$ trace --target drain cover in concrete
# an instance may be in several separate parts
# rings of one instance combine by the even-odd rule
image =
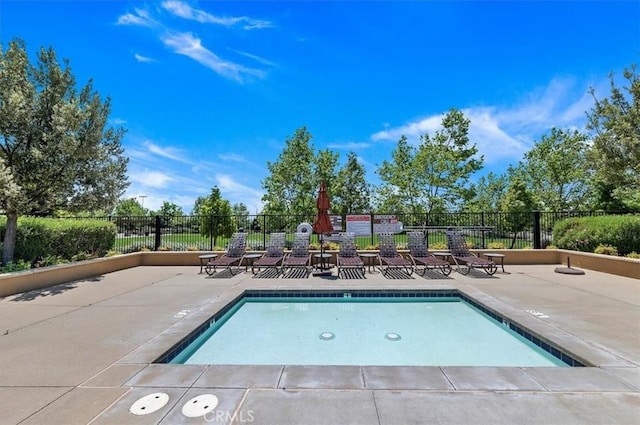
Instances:
[[[187,417],[193,418],[203,416],[209,412],[213,411],[219,403],[217,396],[210,394],[204,394],[195,397],[185,403],[182,409],[182,414]]]
[[[141,398],[134,402],[130,408],[130,413],[137,415],[146,415],[157,411],[166,405],[169,400],[169,395],[165,393],[158,392],[147,395]]]

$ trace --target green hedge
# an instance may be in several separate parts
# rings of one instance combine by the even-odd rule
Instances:
[[[600,245],[607,245],[617,248],[618,254],[623,255],[640,251],[640,215],[622,215],[618,216],[609,216],[570,218],[556,223],[553,229],[553,244],[559,248],[587,252],[593,252]]]
[[[79,220],[26,217],[19,217],[18,222],[14,259],[19,260],[31,261],[39,257],[59,257],[70,260],[78,254],[86,253],[91,255],[102,256],[115,245],[117,230],[115,224],[102,220],[85,219]],[[6,217],[0,220],[0,241],[3,241],[6,229]]]

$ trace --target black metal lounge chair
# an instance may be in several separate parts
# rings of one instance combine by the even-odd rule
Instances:
[[[393,233],[379,233],[379,253],[378,257],[381,271],[383,275],[387,276],[392,270],[404,270],[409,276],[413,274],[414,268],[413,263],[398,253],[395,241],[395,237]]]
[[[283,274],[295,268],[304,268],[308,273],[311,268],[311,256],[309,250],[309,233],[297,232],[295,235],[291,253],[286,255],[282,263],[282,270]]]
[[[278,275],[282,272],[281,267],[284,258],[285,238],[285,233],[271,233],[266,253],[252,264],[252,273],[255,275],[263,268],[267,269],[272,268],[276,270]]]
[[[471,269],[481,269],[489,275],[495,274],[497,270],[497,266],[493,261],[478,257],[468,249],[464,236],[459,232],[452,230],[446,231],[448,243],[448,248],[459,272],[464,275],[468,275]]]
[[[423,277],[427,270],[437,270],[444,275],[447,276],[451,273],[452,269],[450,263],[442,258],[438,258],[428,251],[426,246],[424,233],[420,232],[407,232],[408,238],[409,258],[413,263],[415,271]]]
[[[341,233],[339,245],[340,245],[339,251],[336,257],[336,264],[338,272],[338,276],[347,269],[351,269],[359,271],[364,277],[365,269],[365,265],[361,258],[358,255],[353,233]]]
[[[216,273],[218,267],[223,267],[229,270],[233,274],[232,266],[238,266],[242,263],[246,250],[246,233],[242,232],[238,232],[233,234],[229,243],[227,251],[224,255],[209,261],[205,267],[206,273],[210,276]]]

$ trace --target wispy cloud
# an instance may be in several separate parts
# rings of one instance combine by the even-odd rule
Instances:
[[[268,66],[275,67],[276,65],[275,63],[268,60],[259,56],[249,53],[229,48],[229,50],[240,55],[251,59],[263,65]]]
[[[348,143],[331,143],[327,145],[327,147],[332,149],[351,150],[356,150],[365,149],[371,146],[371,144],[366,142],[350,142]]]
[[[248,30],[267,28],[274,26],[270,21],[254,19],[245,16],[237,17],[219,17],[199,9],[195,9],[185,2],[173,0],[164,1],[161,5],[164,9],[175,16],[189,20],[194,20],[201,23],[209,23],[227,26],[233,26],[243,24],[243,29]]]
[[[214,53],[203,46],[200,39],[189,33],[167,33],[161,39],[167,47],[171,48],[174,52],[188,57],[211,69],[219,75],[241,83],[245,81],[246,76],[251,76],[260,78],[264,78],[265,74],[264,71],[248,68],[238,64],[228,61],[222,59]]]
[[[170,176],[164,173],[157,171],[141,171],[137,172],[130,172],[129,175],[131,181],[143,187],[158,188],[163,188],[167,186],[172,180]]]
[[[127,122],[126,120],[119,118],[111,118],[110,120],[109,118],[109,123],[112,125],[118,126],[126,124]]]
[[[168,147],[161,147],[150,141],[145,141],[143,145],[150,152],[158,156],[185,163],[192,163],[184,157],[181,150],[176,148]]]
[[[224,161],[243,162],[247,162],[246,158],[244,156],[234,153],[221,153],[217,155],[220,159]]]
[[[533,91],[517,104],[509,106],[470,107],[461,110],[470,121],[469,135],[472,142],[476,143],[481,154],[485,154],[485,160],[489,163],[502,161],[510,159],[519,160],[524,152],[528,151],[538,139],[552,127],[583,129],[586,118],[585,112],[591,108],[593,101],[587,93],[587,86],[577,86],[574,81],[567,79],[554,79],[547,86]],[[397,142],[403,134],[411,143],[418,144],[421,134],[431,134],[440,129],[443,114],[424,117],[397,127],[388,128],[371,135],[371,140],[376,142],[385,141]]]
[[[117,21],[117,25],[129,25],[149,27],[154,27],[158,25],[157,21],[154,20],[150,15],[148,11],[138,8],[134,8],[135,13],[127,13],[118,17]]]
[[[235,180],[233,176],[225,174],[216,174],[215,178],[217,185],[229,200],[233,204],[241,202],[248,206],[249,209],[252,213],[257,210],[261,210],[262,206],[261,198],[264,192],[245,185]]]
[[[155,59],[141,55],[135,52],[134,57],[136,60],[137,61],[143,63],[150,63],[155,62]]]

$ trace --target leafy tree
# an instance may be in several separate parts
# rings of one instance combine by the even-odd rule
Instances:
[[[378,187],[376,195],[376,209],[381,212],[390,213],[409,213],[424,212],[421,200],[421,189],[419,186],[419,180],[414,168],[416,149],[410,145],[407,139],[403,134],[392,153],[391,161],[384,160],[376,171],[383,183]]]
[[[460,110],[452,109],[442,118],[442,128],[432,135],[422,134],[420,145],[414,148],[408,144],[406,137],[402,137],[393,153],[391,162],[384,161],[377,171],[383,183],[379,194],[383,205],[398,202],[404,211],[415,213],[424,212],[428,213],[456,209],[472,197],[473,193],[469,188],[469,179],[472,174],[482,168],[483,156],[476,158],[477,148],[475,144],[471,145],[468,135],[469,121]]]
[[[162,205],[158,211],[152,212],[150,210],[150,215],[156,215],[160,217],[162,227],[173,227],[177,224],[180,224],[180,227],[187,223],[183,220],[176,220],[177,217],[183,217],[184,215],[182,208],[178,205],[174,203],[167,201],[163,201]]]
[[[636,66],[632,65],[630,69],[625,69],[623,75],[627,85],[620,88],[615,83],[613,74],[610,75],[610,97],[598,99],[593,88],[590,91],[595,101],[594,107],[588,114],[588,129],[593,131],[593,148],[590,156],[595,173],[593,185],[597,196],[598,207],[611,211],[618,210],[640,210],[640,77],[636,72]]]
[[[317,197],[318,190],[321,182],[325,182],[328,196],[332,202],[331,209],[334,210],[333,201],[338,187],[336,179],[336,170],[339,158],[338,154],[327,149],[319,151],[315,156],[313,169],[314,173],[313,180],[314,184],[313,195],[314,201],[312,214],[314,214],[316,208],[315,201]]]
[[[576,131],[569,131],[552,128],[550,135],[544,135],[524,157],[524,161],[519,166],[517,171],[533,194],[542,209],[554,211],[561,211],[577,209],[586,206],[589,193],[588,186],[589,179],[587,153],[587,136]]]
[[[501,211],[508,213],[505,217],[506,223],[506,228],[510,230],[513,234],[512,242],[510,249],[514,248],[519,232],[532,228],[532,213],[537,207],[534,197],[529,191],[524,181],[520,177],[516,176],[511,179],[503,201],[501,203]]]
[[[155,215],[170,217],[179,217],[184,215],[182,208],[178,205],[174,203],[168,201],[164,201],[162,205],[159,210],[155,212]]]
[[[199,197],[195,200],[194,205],[193,209],[192,207],[191,215],[201,215],[202,208],[206,200],[206,197]]]
[[[343,215],[358,213],[370,212],[371,208],[370,201],[370,189],[366,179],[364,167],[358,162],[356,154],[351,151],[347,157],[347,162],[338,172],[336,178],[334,179],[332,203],[332,212]]]
[[[7,49],[0,45],[0,208],[7,217],[2,261],[4,265],[13,260],[18,216],[28,213],[46,212],[61,209],[72,211],[104,209],[110,212],[128,185],[126,174],[127,159],[121,146],[124,129],[106,126],[112,104],[108,97],[103,101],[93,88],[91,80],[79,92],[67,60],[61,68],[53,48],[39,50],[35,67],[29,61],[24,42],[20,40],[10,41]]]
[[[236,221],[238,229],[239,228],[247,229],[251,227],[252,222],[249,218],[250,212],[246,205],[243,203],[237,203],[232,205],[231,210],[233,216]]]
[[[214,186],[209,195],[204,201],[200,210],[201,217],[200,230],[201,234],[205,236],[211,236],[213,239],[213,245],[217,247],[217,241],[218,237],[230,237],[236,228],[231,218],[232,212],[229,201],[222,199],[220,191],[218,187]]]
[[[116,206],[115,211],[115,216],[145,216],[149,214],[149,212],[147,209],[143,208],[136,198],[129,198],[120,200]]]
[[[314,150],[311,141],[312,136],[305,127],[298,128],[292,137],[287,139],[283,150],[275,162],[266,162],[271,175],[264,179],[262,186],[266,193],[262,199],[265,205],[264,214],[299,215],[311,216],[315,208],[315,194],[317,188],[312,167],[315,161]]]
[[[506,175],[497,175],[490,171],[486,176],[481,176],[477,183],[472,186],[473,196],[465,205],[463,209],[473,212],[495,212],[500,210],[500,204],[504,198],[508,183],[508,179]]]

